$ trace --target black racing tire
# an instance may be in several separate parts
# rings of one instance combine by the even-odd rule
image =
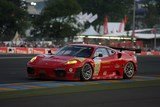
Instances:
[[[91,80],[93,75],[93,71],[92,67],[89,63],[85,63],[87,64],[84,64],[81,71],[80,78],[82,81],[86,81]]]
[[[127,63],[124,68],[123,78],[126,79],[130,79],[134,76],[135,72],[135,68],[134,63],[130,62],[127,62]]]

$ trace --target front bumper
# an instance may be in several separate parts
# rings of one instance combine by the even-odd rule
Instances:
[[[80,77],[81,67],[72,67],[60,68],[44,67],[33,66],[29,65],[31,66],[27,66],[27,73],[29,78],[35,78],[46,79],[61,80],[80,80]],[[73,70],[68,70],[71,69]]]

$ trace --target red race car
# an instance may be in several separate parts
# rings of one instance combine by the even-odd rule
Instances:
[[[52,55],[53,54],[38,55],[31,59],[27,64],[27,69],[28,77],[33,78],[51,79],[58,80],[81,80],[85,81],[89,80],[106,79],[130,79],[133,77],[137,70],[137,60],[134,54],[128,53],[123,51],[115,50],[115,49],[104,46],[87,44],[72,44],[65,46],[59,50],[58,50],[56,54]]]

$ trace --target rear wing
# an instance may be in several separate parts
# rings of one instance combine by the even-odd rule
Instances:
[[[115,47],[111,47],[111,48],[121,51],[119,52],[126,51],[134,51],[136,53],[141,53],[141,49],[128,48],[121,48]]]

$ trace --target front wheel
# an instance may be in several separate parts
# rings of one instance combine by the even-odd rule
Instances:
[[[82,67],[81,76],[81,80],[86,81],[91,79],[92,78],[93,70],[90,64],[88,63],[84,64],[84,66]]]
[[[123,78],[126,79],[130,79],[134,76],[135,72],[135,68],[133,63],[132,62],[128,62],[125,66],[124,69],[124,73]]]

